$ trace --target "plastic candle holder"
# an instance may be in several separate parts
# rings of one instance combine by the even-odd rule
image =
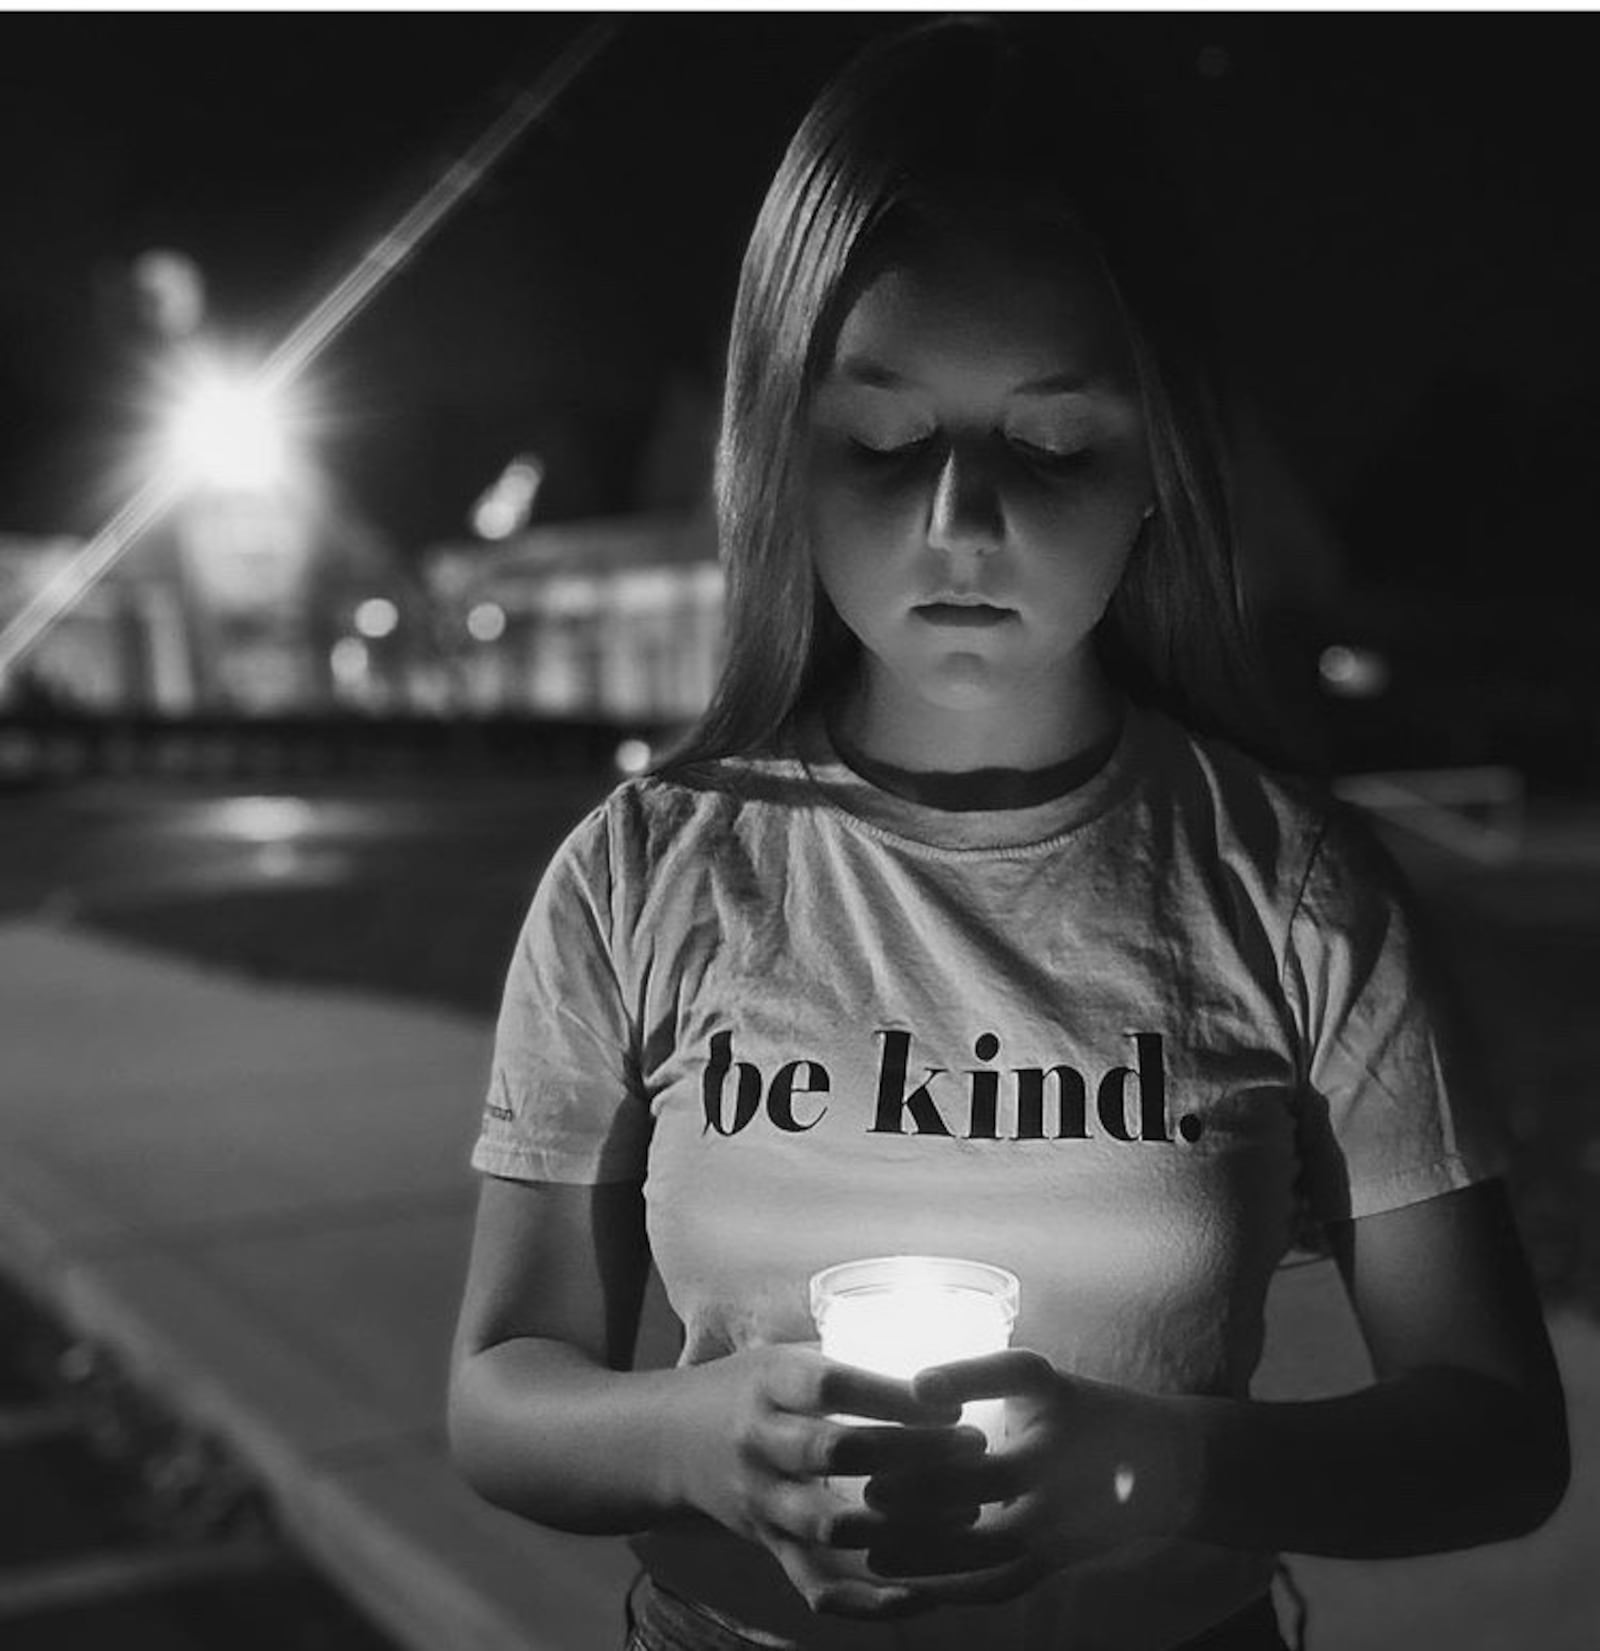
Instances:
[[[1019,1306],[1020,1286],[1015,1274],[983,1262],[928,1256],[889,1256],[852,1261],[821,1270],[810,1279],[810,1302],[824,1357],[881,1374],[907,1380],[928,1367],[1007,1349]],[[971,1400],[962,1407],[962,1422],[982,1429],[991,1450],[1004,1441],[1004,1399]]]

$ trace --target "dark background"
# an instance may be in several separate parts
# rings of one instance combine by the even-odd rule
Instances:
[[[1546,609],[1585,590],[1595,494],[1600,216],[1591,179],[1593,19],[1579,14],[1059,14],[1044,25],[1077,36],[1130,71],[1195,200],[1219,272],[1230,355],[1269,429],[1363,576]],[[98,519],[118,443],[137,420],[138,347],[119,287],[130,258],[154,245],[190,252],[207,275],[215,331],[269,345],[436,169],[593,18],[583,14],[14,15],[0,20],[0,233],[0,530],[81,531]],[[714,389],[741,247],[781,147],[819,83],[867,37],[915,14],[651,14],[628,18],[604,56],[316,369],[326,461],[404,549],[461,532],[469,502],[518,448],[535,447],[550,460],[545,516],[629,508],[655,409],[674,375]]]

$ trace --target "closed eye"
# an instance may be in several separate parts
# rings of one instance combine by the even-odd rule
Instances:
[[[1042,470],[1063,473],[1083,468],[1092,462],[1094,454],[1091,448],[1060,449],[1042,446],[1011,436],[1009,443],[1013,451],[1030,464]]]
[[[935,437],[930,435],[893,445],[875,445],[856,437],[849,438],[852,453],[869,462],[890,462],[907,460],[926,453],[933,447]]]

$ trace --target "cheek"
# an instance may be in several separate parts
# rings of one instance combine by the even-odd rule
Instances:
[[[922,490],[904,483],[892,486],[821,469],[807,490],[809,527],[820,544],[822,535],[838,540],[884,540],[885,536],[902,536],[911,531],[926,513]]]
[[[1011,523],[1018,540],[1035,547],[1034,567],[1061,575],[1064,584],[1084,593],[1103,592],[1107,599],[1119,581],[1140,526],[1142,505],[1119,492],[1038,496],[1016,503]]]
[[[915,543],[919,517],[913,503],[905,495],[891,496],[882,489],[866,489],[834,481],[818,481],[810,487],[807,502],[807,530],[818,577],[837,603],[844,590],[866,591],[891,575],[898,550]]]

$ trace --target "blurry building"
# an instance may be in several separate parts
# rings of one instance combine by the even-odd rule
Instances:
[[[414,654],[430,636],[423,600],[384,541],[357,513],[320,499],[285,501],[244,493],[198,493],[182,503],[73,603],[0,682],[0,709],[104,714],[269,716],[325,713],[344,704],[386,709],[414,698]],[[50,582],[67,577],[83,542],[73,537],[0,536],[0,624],[8,623]]]
[[[492,545],[472,541],[434,546],[424,557],[424,574],[441,636],[452,659],[452,703],[470,714],[514,714],[637,722],[690,720],[708,703],[721,658],[722,579],[709,507],[689,512],[671,511],[539,525]]]
[[[0,682],[0,705],[7,709],[113,712],[141,706],[156,710],[188,708],[194,697],[189,657],[181,642],[182,617],[174,592],[115,570],[78,600],[66,619],[50,630]],[[66,575],[82,541],[67,536],[29,536],[0,534],[0,625],[9,624],[45,587]]]

